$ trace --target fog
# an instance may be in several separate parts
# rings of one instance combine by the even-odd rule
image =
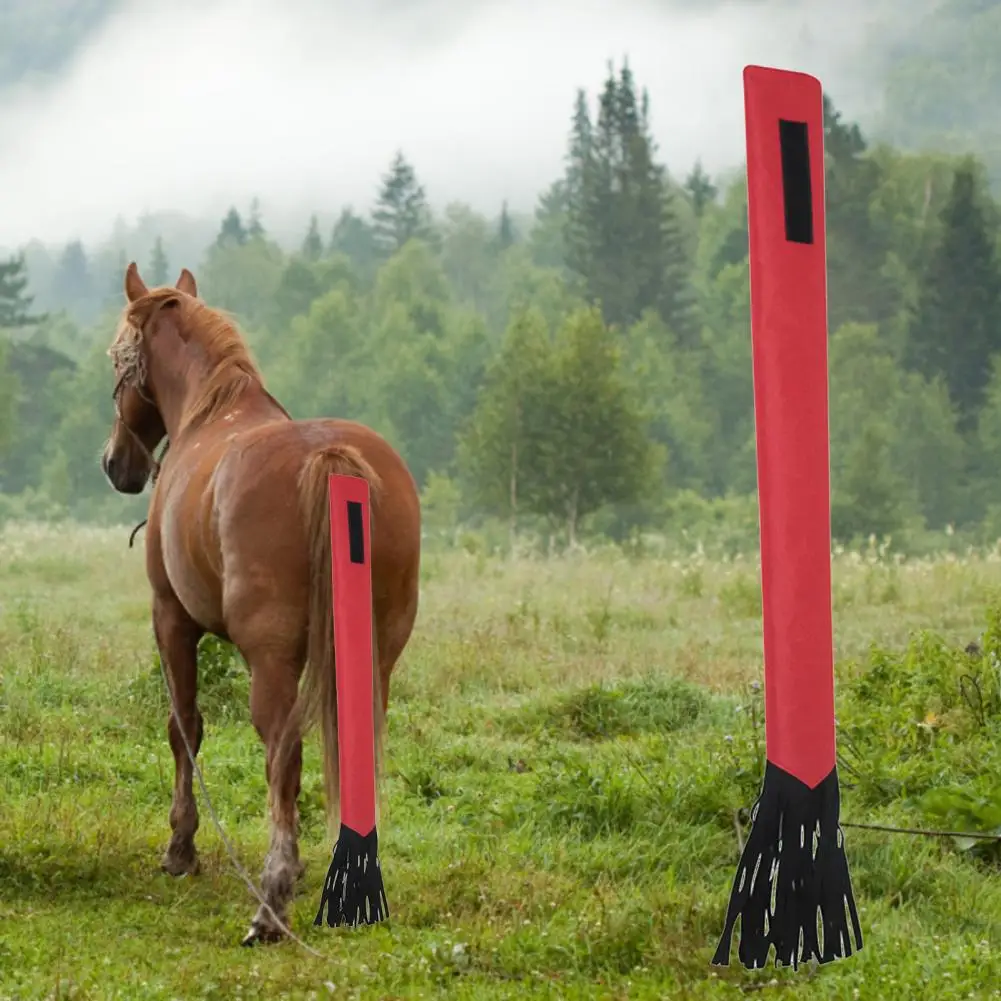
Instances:
[[[3,243],[103,239],[119,215],[130,221],[145,211],[178,210],[190,215],[216,214],[258,196],[269,228],[300,222],[312,209],[368,208],[393,153],[400,147],[415,167],[433,205],[459,199],[493,213],[505,198],[517,210],[530,210],[540,189],[560,173],[575,91],[582,84],[594,96],[609,62],[627,56],[639,82],[648,88],[661,156],[675,175],[686,174],[698,156],[712,172],[739,165],[743,152],[741,68],[751,61],[815,72],[847,113],[867,111],[864,82],[850,67],[851,54],[864,32],[863,1],[668,5],[664,0],[426,0],[405,5],[369,0],[204,0],[200,3],[147,0],[127,6],[84,46],[59,78],[42,87],[0,94],[0,215]]]

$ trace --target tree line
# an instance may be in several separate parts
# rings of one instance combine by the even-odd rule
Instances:
[[[570,111],[564,171],[539,197],[533,216],[521,219],[501,205],[492,219],[456,203],[433,213],[416,168],[400,151],[388,168],[369,212],[345,208],[329,227],[312,217],[297,247],[284,247],[270,235],[257,204],[226,212],[196,271],[206,300],[237,315],[273,391],[296,416],[343,415],[371,424],[399,446],[424,492],[431,525],[495,524],[510,532],[536,528],[572,540],[593,532],[623,539],[641,532],[693,532],[753,542],[755,484],[745,181],[742,171],[711,178],[698,164],[681,177],[664,164],[651,133],[649,99],[626,64],[609,70],[596,96],[580,90]],[[874,534],[913,547],[944,529],[983,542],[1001,535],[1001,365],[999,214],[981,162],[969,155],[908,153],[868,139],[825,98],[833,516],[834,534],[845,545]],[[0,393],[0,426],[5,433],[0,512],[101,518],[141,511],[143,502],[110,497],[94,458],[112,419],[106,349],[120,300],[125,246],[96,255],[73,242],[53,261],[56,295],[36,310],[23,253],[0,265],[0,327],[7,329]],[[187,260],[173,261],[159,236],[143,265],[150,282],[168,282]]]

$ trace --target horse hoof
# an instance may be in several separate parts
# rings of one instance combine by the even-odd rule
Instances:
[[[187,857],[179,856],[166,853],[161,861],[160,867],[163,872],[175,877],[190,876],[197,875],[200,870],[199,858],[195,855]]]
[[[250,928],[240,943],[242,947],[251,947],[261,944],[273,944],[281,941],[284,936],[281,931],[264,927],[253,922]]]

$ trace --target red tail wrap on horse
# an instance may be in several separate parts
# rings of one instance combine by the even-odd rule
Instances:
[[[739,960],[750,969],[763,967],[774,945],[777,965],[797,965],[812,958],[822,963],[852,954],[851,930],[860,949],[862,940],[839,823],[839,791],[836,761],[832,616],[823,125],[822,89],[818,80],[803,74],[749,65],[744,72],[750,250],[751,318],[762,583],[767,764],[761,792],[752,814],[753,825],[734,881],[723,934],[712,963],[727,965],[735,919],[741,918]]]
[[[376,787],[371,560],[370,495],[369,482],[358,476],[330,475],[329,495],[337,701],[341,827],[314,924],[321,926],[325,909],[327,925],[374,923],[388,917],[388,904],[383,887],[376,824]]]

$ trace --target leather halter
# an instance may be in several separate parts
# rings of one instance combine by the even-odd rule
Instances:
[[[151,482],[155,484],[160,472],[162,459],[169,445],[169,440],[165,440],[165,445],[159,461],[151,450],[147,448],[138,435],[124,419],[121,410],[120,400],[122,391],[126,388],[125,383],[126,376],[122,375],[116,384],[112,396],[115,407],[116,418],[120,424],[129,434],[145,455],[152,468]],[[154,406],[155,402],[147,394],[141,386],[133,386],[144,401]]]

